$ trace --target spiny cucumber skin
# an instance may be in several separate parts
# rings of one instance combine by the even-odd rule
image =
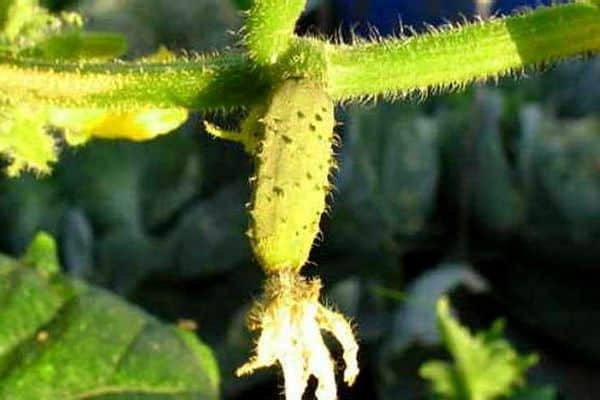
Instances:
[[[260,264],[267,273],[285,270],[299,271],[307,261],[313,242],[319,231],[320,219],[326,208],[326,197],[330,188],[329,173],[333,163],[334,119],[333,102],[318,83],[305,80],[288,80],[275,90],[262,121],[263,129],[261,141],[258,145],[255,160],[256,164],[250,213],[251,219],[249,234],[254,254]]]

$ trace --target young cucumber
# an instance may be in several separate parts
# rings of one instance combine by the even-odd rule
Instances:
[[[299,271],[307,261],[313,242],[319,231],[320,219],[326,208],[326,197],[330,190],[329,175],[333,163],[334,122],[333,102],[318,83],[310,80],[287,80],[274,91],[261,122],[260,141],[256,148],[256,166],[250,212],[251,218],[249,233],[254,254],[265,271],[269,273],[285,270]]]

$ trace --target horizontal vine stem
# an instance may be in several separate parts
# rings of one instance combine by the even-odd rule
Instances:
[[[281,77],[290,69],[292,76],[304,76],[316,67],[323,74],[313,74],[323,80],[330,95],[339,101],[378,96],[394,97],[416,92],[440,91],[504,75],[511,72],[576,55],[600,52],[600,4],[588,1],[543,8],[516,16],[477,23],[404,39],[385,39],[377,42],[349,45],[300,46],[307,54],[288,60]],[[0,103],[19,103],[53,105],[68,107],[89,107],[126,110],[145,108],[165,108],[182,107],[193,110],[224,109],[255,104],[263,99],[273,83],[271,75],[266,73],[244,54],[232,52],[210,57],[193,57],[166,63],[147,62],[85,63],[46,62],[0,56]],[[298,45],[314,39],[296,38]],[[323,60],[323,64],[305,61],[314,59]]]
[[[220,56],[192,58],[165,63],[137,62],[133,63],[72,63],[48,62],[0,57],[0,103],[19,103],[53,105],[68,107],[97,107],[111,109],[169,108],[182,107],[194,110],[213,109],[225,109],[253,104],[261,99],[269,86],[262,75],[258,74],[245,55],[229,53]]]
[[[337,100],[378,96],[391,97],[402,96],[415,92],[425,93],[460,87],[474,81],[483,81],[505,75],[529,66],[534,66],[578,55],[600,52],[600,5],[582,1],[575,3],[550,7],[542,7],[530,12],[505,18],[470,24],[410,38],[383,39],[377,42],[353,45],[331,45],[327,47],[328,68],[327,72],[328,92]]]

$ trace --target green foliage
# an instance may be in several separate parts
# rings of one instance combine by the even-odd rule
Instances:
[[[304,39],[293,36],[295,22],[305,2],[254,1],[245,31],[248,56],[235,51],[207,56],[165,57],[115,63],[105,62],[125,51],[125,41],[118,35],[82,32],[78,15],[51,16],[33,1],[0,1],[1,36],[0,41],[0,150],[10,162],[7,171],[13,176],[26,169],[45,174],[56,159],[57,140],[47,130],[49,126],[63,128],[67,144],[80,144],[94,137],[142,140],[167,132],[185,120],[187,109],[228,111],[237,107],[260,107],[282,80],[309,76],[320,81],[336,102],[382,96],[392,97],[451,89],[574,55],[596,53],[599,49],[599,3],[595,0],[536,10],[512,17],[446,29],[408,39],[395,38],[351,45],[336,45],[312,38]],[[98,253],[116,270],[131,267],[134,282],[122,286],[133,287],[146,272],[176,266],[183,275],[211,274],[240,263],[236,255],[244,242],[230,229],[219,226],[216,235],[233,244],[220,246],[213,227],[229,217],[237,226],[245,223],[241,207],[217,212],[223,198],[237,200],[245,194],[219,193],[187,213],[192,216],[166,236],[161,231],[171,226],[194,193],[195,185],[172,183],[176,192],[172,197],[157,190],[142,194],[142,168],[119,172],[127,162],[110,157],[89,161],[97,167],[69,183],[72,199],[62,199],[52,190],[42,190],[42,196],[17,197],[15,209],[34,210],[17,225],[25,237],[41,214],[51,226],[73,198],[85,197],[79,189],[85,186],[88,198],[75,203],[88,205],[103,236]],[[438,125],[429,117],[395,127],[391,137],[356,137],[348,155],[362,159],[346,189],[362,181],[370,183],[366,201],[355,191],[349,208],[358,214],[372,212],[382,219],[384,229],[371,228],[372,236],[363,233],[353,238],[358,247],[373,238],[386,246],[402,234],[420,232],[424,220],[430,215],[437,175],[435,134]],[[533,359],[518,356],[497,332],[471,336],[447,317],[447,337],[459,338],[455,365],[435,363],[423,369],[439,379],[438,391],[452,393],[473,388],[486,394],[473,399],[490,398],[515,386]],[[58,281],[66,282],[66,312],[56,314],[60,332],[73,332],[69,320],[92,325],[81,310],[109,326],[117,343],[131,326],[107,322],[94,305],[121,311],[105,293],[57,276],[56,256],[44,259],[53,243],[42,235],[30,248],[22,263],[33,266],[26,275],[10,271],[18,282],[7,280],[0,288],[19,286],[36,270],[50,287]],[[476,149],[490,163],[482,163],[480,181],[487,189],[475,194],[478,217],[505,232],[522,222],[522,213],[511,213],[520,203],[497,132],[491,129]],[[594,151],[559,151],[559,161],[546,171],[543,165],[558,154],[541,145],[536,148],[535,166],[545,187],[559,188],[567,175],[566,186],[592,200],[596,190],[585,187],[593,178],[593,162],[580,170],[566,168],[572,159],[593,160]],[[579,207],[575,197],[553,189],[547,191],[571,222],[581,226],[595,209],[593,200]],[[143,351],[131,363],[139,368],[127,372],[128,385],[155,373]],[[68,340],[45,354],[52,360],[67,360],[60,352],[80,348],[80,337],[65,335],[59,340]],[[71,361],[93,364],[91,355],[84,352],[58,365],[66,385],[73,384]],[[37,391],[37,380],[47,384],[54,371],[47,367],[30,370],[27,390]],[[514,389],[514,398],[552,398],[552,390]],[[23,346],[27,350],[54,338],[54,333],[46,330]],[[497,386],[481,389],[491,370],[505,374]],[[198,237],[205,238],[206,257],[196,255]],[[168,353],[153,354],[159,362],[181,367],[172,360],[164,361]],[[91,382],[85,365],[77,382]],[[139,315],[125,307],[128,320],[137,323]],[[103,398],[131,398],[132,393],[96,396]],[[37,355],[27,352],[26,362],[36,366]],[[140,221],[147,202],[152,207],[146,220]],[[90,341],[105,338],[95,330],[89,333]],[[394,155],[404,161],[395,170]],[[145,222],[162,235],[147,232]],[[475,363],[478,368],[461,368],[461,364]],[[197,179],[192,171],[181,180]],[[497,371],[487,365],[498,360]],[[141,372],[138,363],[152,368]],[[117,13],[125,2],[115,2]],[[560,149],[571,148],[571,144],[560,143]],[[192,372],[181,379],[191,382]],[[377,125],[371,118],[364,126]],[[184,334],[185,343],[194,338]]]
[[[60,31],[63,29],[72,27],[77,28],[81,25],[81,20],[79,16],[75,14],[64,14],[59,17],[54,16],[49,13],[44,8],[40,7],[37,0],[3,0],[0,4],[0,40],[3,50],[17,50],[33,46],[40,40],[47,36]]]
[[[560,120],[550,117],[542,117],[542,110],[535,104],[524,109],[521,118],[524,131],[520,143],[519,172],[524,184],[523,191],[528,203],[528,219],[536,231],[544,231],[548,235],[558,235],[575,240],[590,238],[600,233],[600,222],[596,216],[600,214],[600,183],[598,179],[598,158],[600,154],[600,144],[597,139],[600,126],[598,118],[592,116],[585,118],[566,120]],[[540,203],[549,205],[541,209],[534,205]],[[565,221],[568,228],[563,227],[560,221]]]
[[[223,34],[228,31],[238,31],[241,27],[242,15],[229,0],[172,1],[166,0],[80,0],[77,10],[86,17],[86,28],[97,30],[122,33],[126,37],[130,47],[127,55],[132,58],[151,54],[160,46],[175,50],[183,48],[189,51],[210,52],[234,45],[237,39],[233,35]]]
[[[238,9],[243,10],[247,10],[251,7],[252,3],[252,0],[231,0],[232,2]]]
[[[218,370],[210,349],[189,332],[162,324],[138,309],[127,304],[108,293],[60,275],[55,268],[56,257],[52,238],[40,233],[32,244],[21,262],[4,257],[0,258],[0,297],[2,304],[0,311],[0,397],[28,400],[74,398],[114,399],[129,398],[150,399],[159,396],[165,399],[217,399],[219,390]]]
[[[127,50],[127,44],[123,36],[119,34],[109,33],[72,31],[48,37],[40,41],[33,47],[22,51],[23,56],[41,59],[54,60],[59,59],[73,61],[85,59],[86,60],[105,60],[112,59],[121,55]]]
[[[487,283],[481,276],[474,272],[470,266],[463,264],[446,263],[437,266],[433,269],[429,270],[418,277],[407,286],[404,300],[394,315],[394,321],[391,338],[390,349],[393,353],[400,353],[407,350],[415,342],[425,346],[432,346],[440,344],[441,340],[440,334],[437,328],[437,320],[436,307],[439,298],[446,295],[459,287],[465,287],[474,292],[483,292],[487,287]],[[388,352],[385,357],[394,356]]]
[[[510,396],[510,400],[556,400],[556,391],[553,387],[547,386],[543,386],[541,387],[529,387],[521,388],[516,390],[514,395]]]
[[[434,119],[418,113],[414,108],[386,104],[382,104],[376,110],[361,110],[355,107],[350,111],[346,127],[345,143],[341,155],[342,168],[350,173],[342,176],[338,185],[344,197],[339,201],[352,203],[353,208],[362,210],[359,217],[377,225],[381,233],[391,236],[399,234],[409,235],[422,231],[426,220],[432,212],[436,186],[439,177],[437,144],[439,132],[438,124]]]
[[[45,9],[39,6],[38,0],[2,0],[0,4],[0,54],[6,52],[39,59],[54,60],[58,59],[67,60],[98,60],[111,59],[122,55],[127,48],[127,44],[122,35],[113,33],[82,32],[82,19],[78,14],[64,12],[58,15],[51,14]]]
[[[406,105],[383,103],[374,108],[366,110],[354,107],[349,108],[344,125],[344,143],[340,150],[340,172],[334,184],[339,192],[335,197],[329,242],[342,252],[347,251],[348,243],[367,260],[377,257],[378,271],[383,272],[386,265],[391,270],[396,270],[398,256],[411,238],[426,236],[431,233],[427,222],[431,220],[439,177],[438,139],[440,132],[437,120],[417,111],[415,107]],[[396,245],[398,238],[402,238],[402,246]]]
[[[525,371],[538,362],[536,355],[520,356],[506,340],[502,338],[503,323],[499,320],[487,331],[472,335],[451,316],[447,298],[442,298],[437,304],[438,325],[445,344],[454,361],[450,363],[442,361],[430,361],[421,366],[420,375],[431,382],[433,393],[445,400],[494,400],[511,394],[516,386],[523,384]]]
[[[183,109],[153,109],[114,111],[99,108],[75,109],[42,105],[23,104],[14,98],[14,91],[9,91],[7,99],[0,103],[0,151],[8,160],[7,175],[16,176],[23,170],[30,170],[40,174],[47,174],[58,157],[55,140],[48,130],[49,126],[64,129],[67,142],[73,145],[81,144],[93,137],[116,138],[128,137],[133,140],[145,140],[174,129],[187,119],[187,111]],[[107,59],[120,55],[126,50],[126,44],[122,36],[117,34],[85,33],[81,31],[81,18],[76,14],[63,14],[59,17],[52,16],[34,0],[7,0],[0,3],[0,52],[17,53],[21,56],[52,60]]]
[[[53,139],[46,131],[46,114],[44,108],[35,110],[30,107],[20,106],[0,106],[0,151],[8,160],[9,164],[6,171],[9,176],[16,176],[23,170],[28,169],[40,173],[48,173],[50,169],[50,164],[57,160],[56,147]]]
[[[38,0],[3,0],[0,4],[0,54],[6,52],[39,59],[54,60],[58,59],[67,60],[99,60],[110,59],[120,56],[125,52],[127,45],[123,37],[119,34],[87,32],[82,31],[82,19],[78,14],[64,12],[58,15],[51,14],[44,8],[39,6]]]
[[[444,169],[450,182],[447,186],[448,197],[460,207],[469,207],[467,211],[481,228],[489,232],[506,235],[524,224],[525,210],[523,194],[519,189],[517,176],[508,159],[506,150],[503,146],[503,137],[500,124],[505,108],[505,100],[501,92],[493,89],[481,88],[472,98],[472,102],[462,104],[457,108],[440,113],[440,119],[443,129],[441,148]]]
[[[52,236],[44,232],[40,232],[35,236],[21,259],[21,262],[26,265],[34,267],[50,275],[58,273],[60,270],[60,265],[58,260],[56,244]]]
[[[77,145],[84,143],[93,137],[104,138],[126,138],[137,141],[150,139],[175,129],[187,119],[187,111],[183,109],[151,109],[140,111],[117,112],[100,109],[75,109],[44,107],[39,107],[32,114],[32,108],[24,106],[0,107],[0,151],[9,161],[7,175],[16,176],[23,170],[30,170],[43,175],[50,171],[52,163],[57,160],[57,146],[48,125],[63,129],[67,143]]]

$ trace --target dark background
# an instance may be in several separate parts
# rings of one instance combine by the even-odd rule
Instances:
[[[561,399],[600,399],[600,299],[597,270],[600,263],[600,59],[592,58],[553,65],[545,71],[527,71],[527,78],[507,78],[498,85],[471,87],[464,92],[395,104],[381,103],[340,108],[342,145],[332,213],[323,219],[324,240],[316,245],[311,258],[318,266],[307,270],[323,277],[329,298],[356,320],[362,344],[362,373],[355,388],[342,392],[342,399],[420,399],[425,397],[425,386],[416,373],[421,362],[444,354],[433,322],[436,296],[449,292],[460,319],[473,329],[485,328],[497,317],[506,317],[509,337],[520,351],[540,353],[541,361],[529,375],[530,383],[555,386]],[[247,180],[252,165],[239,146],[211,139],[201,131],[201,118],[224,119],[217,115],[195,115],[178,132],[144,144],[96,141],[81,148],[64,150],[52,176],[40,180],[29,176],[0,181],[0,251],[19,255],[36,231],[46,229],[58,238],[62,262],[66,271],[117,293],[165,320],[195,319],[199,336],[213,346],[220,361],[226,399],[275,399],[283,382],[273,370],[241,381],[231,374],[250,352],[252,339],[244,328],[244,315],[253,297],[260,293],[262,273],[252,260],[244,233],[248,220],[243,207],[249,196]],[[89,28],[124,32],[131,43],[130,57],[149,53],[161,43],[171,49],[212,50],[235,45],[236,37],[224,31],[239,29],[241,22],[234,3],[221,0],[89,0],[80,1],[47,1],[53,8],[78,7],[89,19]],[[350,38],[351,33],[364,36],[399,33],[398,21],[422,31],[425,23],[434,24],[471,18],[476,9],[472,1],[335,0],[315,2],[299,22],[298,31]],[[497,1],[491,11],[499,14],[539,2]]]

